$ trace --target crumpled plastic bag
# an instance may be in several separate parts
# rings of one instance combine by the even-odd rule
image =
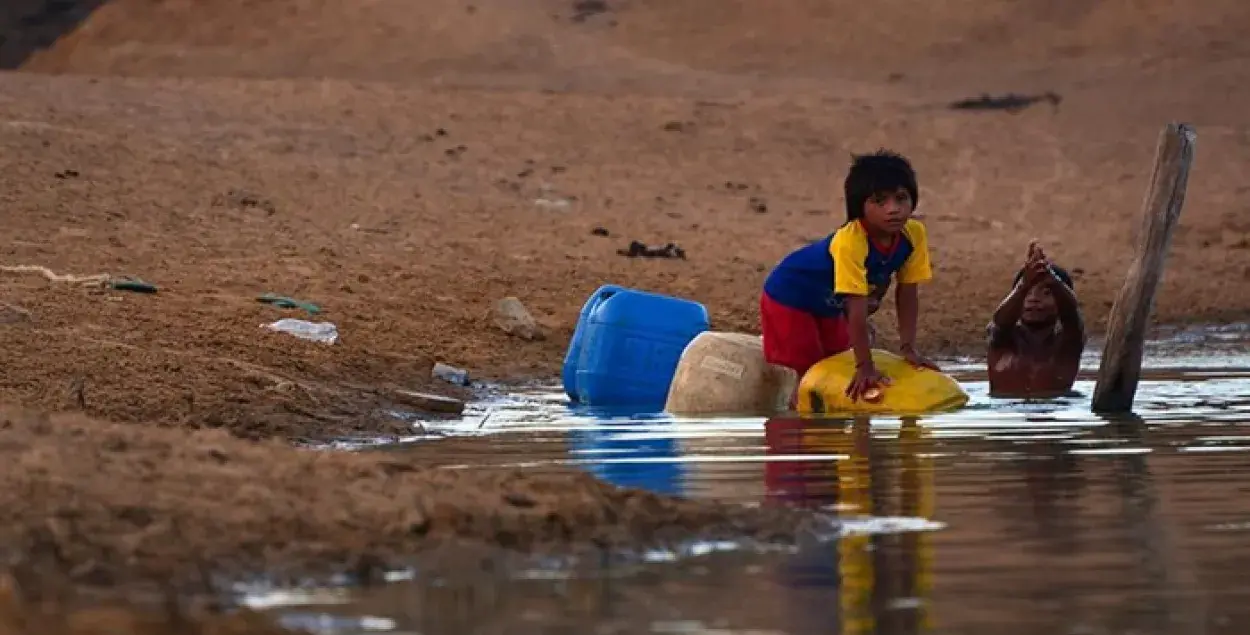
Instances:
[[[338,335],[336,324],[328,322],[312,322],[298,319],[284,318],[262,327],[272,330],[286,333],[302,339],[328,344],[333,344],[337,341]]]

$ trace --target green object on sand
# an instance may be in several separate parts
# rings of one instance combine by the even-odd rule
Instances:
[[[271,293],[267,293],[257,298],[257,301],[282,308],[300,308],[311,314],[318,314],[321,310],[318,306],[312,303],[301,301],[285,296],[281,296]]]
[[[111,280],[108,283],[111,289],[151,294],[155,294],[158,290],[156,286],[145,282],[137,278],[127,276]]]

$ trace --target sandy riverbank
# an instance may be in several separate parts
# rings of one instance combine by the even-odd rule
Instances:
[[[717,329],[755,332],[757,292],[767,268],[791,248],[836,224],[837,183],[849,152],[889,144],[913,155],[922,179],[922,207],[931,231],[938,280],[923,292],[922,346],[934,353],[978,353],[984,322],[1006,288],[1029,238],[1039,237],[1058,261],[1075,272],[1088,321],[1098,330],[1126,270],[1160,120],[1117,121],[1105,115],[1098,130],[1082,120],[1105,103],[1100,93],[1070,96],[1057,113],[1041,106],[1015,115],[841,105],[794,94],[718,104],[675,98],[455,90],[331,82],[111,79],[16,74],[0,77],[8,242],[3,264],[44,266],[59,274],[133,274],[161,288],[157,295],[99,291],[29,273],[0,273],[7,318],[0,331],[7,366],[0,387],[6,399],[41,408],[77,407],[81,391],[86,414],[116,420],[217,428],[256,438],[395,432],[395,423],[368,414],[383,404],[376,390],[427,387],[434,360],[466,368],[480,378],[555,376],[582,301],[604,281],[679,295],[707,303]],[[1199,125],[1199,161],[1158,304],[1157,319],[1169,323],[1245,316],[1250,295],[1230,291],[1245,285],[1250,226],[1240,220],[1235,172],[1250,159],[1236,129]],[[327,347],[259,328],[280,317],[309,317],[255,302],[266,291],[317,303],[339,330],[340,342]],[[546,338],[529,341],[504,334],[487,317],[494,301],[516,295],[538,319]],[[688,259],[631,259],[615,253],[633,240],[681,245]],[[698,122],[689,133],[664,130],[671,119]],[[544,197],[568,202],[562,209],[534,203]],[[765,201],[767,212],[752,210],[751,197]],[[879,325],[892,336],[888,311]]]
[[[40,597],[58,589],[127,590],[144,598],[170,592],[182,597],[220,598],[220,582],[264,576],[280,581],[345,573],[362,583],[378,582],[386,571],[422,559],[456,557],[457,569],[473,565],[475,553],[484,567],[499,549],[533,553],[675,545],[693,538],[754,539],[782,544],[793,540],[812,521],[786,509],[746,509],[734,505],[675,500],[647,492],[615,488],[579,471],[553,470],[538,475],[512,470],[440,470],[411,455],[303,451],[279,442],[249,442],[220,431],[155,430],[142,426],[101,422],[76,415],[49,416],[8,409],[0,413],[3,462],[0,540],[15,577]]]

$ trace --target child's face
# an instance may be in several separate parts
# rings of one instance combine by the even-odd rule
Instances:
[[[1021,322],[1026,325],[1036,325],[1043,326],[1057,319],[1057,308],[1053,293],[1049,284],[1038,284],[1031,288],[1026,296],[1021,315]]]
[[[881,232],[897,233],[901,231],[913,212],[913,202],[909,192],[904,188],[900,188],[892,192],[886,191],[877,192],[865,201],[863,220],[869,229]]]

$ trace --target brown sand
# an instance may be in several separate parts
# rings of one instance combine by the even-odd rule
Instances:
[[[729,538],[744,536],[770,541],[791,541],[803,525],[802,516],[782,509],[750,510],[738,506],[680,501],[642,491],[614,488],[581,471],[552,470],[541,474],[508,470],[437,470],[402,454],[321,452],[295,449],[277,441],[239,441],[223,431],[156,430],[134,425],[106,423],[75,415],[45,416],[9,410],[0,414],[4,483],[0,490],[0,542],[28,576],[50,574],[91,586],[139,586],[146,584],[192,592],[204,591],[204,573],[230,577],[322,575],[342,570],[368,580],[423,553],[470,543],[526,552],[586,547],[611,549],[668,544],[694,537]]]
[[[486,378],[554,377],[583,300],[607,281],[705,301],[719,330],[754,331],[758,290],[767,269],[791,248],[831,230],[842,216],[839,188],[849,154],[887,145],[909,154],[921,174],[921,207],[931,232],[938,279],[923,293],[922,344],[929,352],[979,353],[984,324],[1034,236],[1075,275],[1091,326],[1100,328],[1129,262],[1158,130],[1169,119],[1190,121],[1199,131],[1197,162],[1156,310],[1162,323],[1242,319],[1250,312],[1250,223],[1245,217],[1250,89],[1242,79],[1250,5],[1236,0],[1190,2],[962,0],[939,3],[833,0],[618,0],[604,13],[576,18],[570,2],[252,0],[113,0],[67,37],[0,80],[0,205],[5,223],[0,266],[40,265],[58,274],[133,274],[161,287],[157,296],[103,290],[0,270],[0,401],[152,426],[117,427],[70,417],[54,425],[14,424],[7,452],[36,469],[6,470],[8,532],[91,530],[68,558],[111,577],[176,568],[195,552],[226,569],[241,559],[276,564],[409,552],[428,540],[407,533],[422,506],[433,531],[504,542],[488,519],[504,515],[519,542],[551,538],[539,514],[555,509],[579,539],[601,536],[603,510],[643,499],[694,525],[731,513],[614,491],[577,475],[509,480],[537,493],[558,483],[565,494],[524,510],[498,503],[504,477],[397,471],[374,458],[314,456],[201,431],[189,437],[151,427],[223,428],[235,437],[292,439],[403,430],[378,412],[391,388],[428,388],[430,364],[445,360]],[[329,347],[262,330],[260,324],[300,313],[259,305],[254,296],[269,291],[318,303],[340,331],[341,342]],[[947,102],[990,92],[1047,90],[1063,99],[1016,112],[950,111]],[[487,317],[492,302],[513,294],[537,317],[547,337],[527,342],[498,331]],[[686,260],[632,259],[615,254],[632,240],[682,246]],[[443,516],[436,485],[467,506]],[[183,542],[139,540],[179,526]],[[644,522],[623,534],[632,540],[656,529]]]

